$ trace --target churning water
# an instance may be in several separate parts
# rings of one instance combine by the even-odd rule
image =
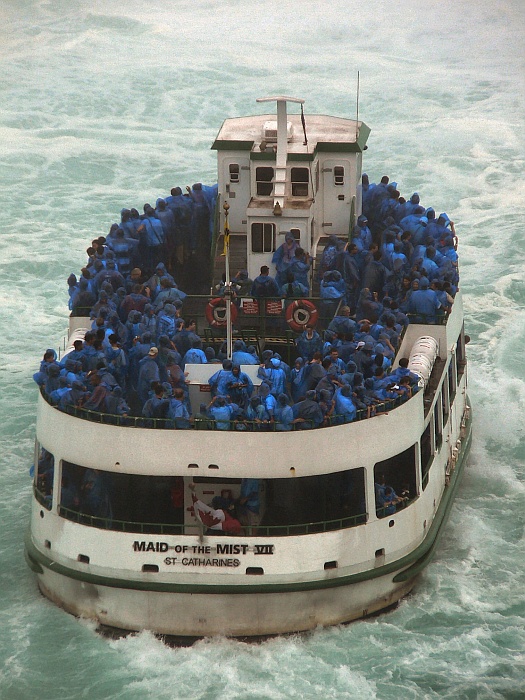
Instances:
[[[525,270],[524,266],[525,146],[525,8],[521,0],[359,2],[355,0],[202,0],[161,2],[157,0],[3,0],[0,11],[2,29],[0,87],[1,297],[1,436],[0,697],[6,700],[86,698],[90,700],[156,698],[284,700],[289,698],[488,699],[525,698],[524,543]],[[46,347],[58,347],[67,325],[66,276],[82,267],[91,238],[106,233],[124,205],[140,207],[176,185],[215,181],[215,157],[209,148],[224,118],[258,112],[257,97],[285,93],[306,99],[306,112],[354,117],[357,70],[361,79],[359,115],[372,129],[364,165],[373,182],[388,173],[405,196],[418,190],[423,203],[451,215],[459,235],[470,365],[470,394],[476,420],[473,453],[440,550],[412,595],[393,612],[372,620],[251,646],[231,640],[204,641],[185,649],[169,649],[147,632],[112,642],[98,636],[92,626],[70,617],[39,595],[32,573],[25,567],[22,542],[29,514],[30,482],[37,389],[31,378]]]

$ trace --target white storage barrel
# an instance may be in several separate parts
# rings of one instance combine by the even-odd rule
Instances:
[[[438,355],[438,342],[431,336],[422,336],[415,341],[411,349],[409,360],[408,369],[421,377],[420,385],[426,386],[430,377],[434,363]]]

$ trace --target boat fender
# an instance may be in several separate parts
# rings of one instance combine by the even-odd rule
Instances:
[[[285,314],[286,320],[291,329],[297,332],[301,332],[308,328],[314,328],[318,321],[319,316],[318,311],[314,304],[308,300],[304,299],[299,299],[293,301],[287,308]]]
[[[226,326],[226,299],[219,297],[209,300],[205,310],[206,318],[211,327],[221,327]],[[231,314],[231,320],[232,324],[236,322],[238,312],[237,308],[234,304],[230,304]]]

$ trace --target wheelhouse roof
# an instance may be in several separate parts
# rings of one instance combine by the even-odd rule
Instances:
[[[343,151],[354,152],[363,150],[371,130],[364,122],[338,117],[322,115],[305,115],[306,133],[309,145],[304,146],[304,135],[300,114],[287,114],[287,121],[293,124],[293,137],[287,144],[288,155],[312,155],[317,151]],[[260,144],[263,140],[263,127],[266,122],[276,120],[275,113],[226,119],[223,124],[212,146],[216,150],[249,150],[260,154]]]

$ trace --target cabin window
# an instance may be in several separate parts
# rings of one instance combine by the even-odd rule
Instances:
[[[315,192],[317,193],[319,189],[320,183],[320,168],[319,161],[317,161],[315,167]]]
[[[54,477],[55,459],[53,454],[37,442],[35,451],[36,455],[35,460],[34,489],[35,497],[39,503],[49,510],[51,510],[52,505],[53,483]]]
[[[422,484],[423,491],[425,489],[428,483],[430,469],[433,459],[433,453],[431,429],[431,423],[430,421],[421,437],[421,442],[420,446],[421,454]]]
[[[309,169],[302,167],[291,167],[291,184],[292,196],[307,197],[309,192]]]
[[[442,418],[442,400],[440,395],[435,403],[433,415],[434,415],[434,431],[436,451],[440,449],[442,442],[443,433]]]
[[[338,186],[342,186],[344,185],[345,177],[344,167],[342,166],[335,166],[333,170],[334,178],[334,185]]]
[[[301,233],[300,229],[295,228],[291,228],[293,229],[290,229],[290,233],[293,235],[296,242],[300,243],[300,237]]]
[[[374,468],[375,500],[377,516],[381,518],[396,512],[410,504],[417,496],[416,467],[416,444],[404,451],[388,459],[375,463]],[[399,499],[403,499],[396,503],[392,502],[395,498],[393,494]]]
[[[238,183],[240,178],[240,171],[239,164],[233,163],[232,162],[229,166],[229,177],[230,183]]]
[[[447,424],[449,416],[450,410],[449,393],[449,389],[448,382],[443,382],[441,395],[442,401],[442,405],[443,427]]]
[[[252,245],[251,250],[255,253],[266,253],[275,251],[275,239],[276,231],[275,224],[265,223],[253,223],[251,227],[251,239]]]
[[[367,522],[365,491],[365,472],[364,467],[325,475],[283,479],[266,479],[265,507],[259,534],[266,533],[270,535],[304,534],[352,527]]]
[[[272,195],[273,189],[274,167],[256,167],[256,193],[260,196],[268,196]]]
[[[149,476],[109,472],[87,468],[64,460],[62,466],[62,484],[59,508],[59,514],[64,518],[96,527],[129,532],[168,533],[176,534],[183,532],[184,512],[183,477],[159,476]]]
[[[451,360],[448,369],[449,400],[451,405],[453,403],[457,387],[456,361],[455,354],[452,354]]]
[[[92,527],[134,533],[195,535],[197,529],[201,526],[189,510],[192,503],[182,477],[148,476],[100,471],[65,461],[62,464],[62,485],[58,510],[60,517]],[[244,536],[271,537],[324,532],[357,526],[367,521],[364,467],[333,474],[309,477],[259,480],[260,522],[254,526],[250,520],[245,521],[239,505],[231,514],[242,522]],[[219,509],[231,503],[238,504],[243,480],[217,477],[194,477],[198,497],[211,507]]]

